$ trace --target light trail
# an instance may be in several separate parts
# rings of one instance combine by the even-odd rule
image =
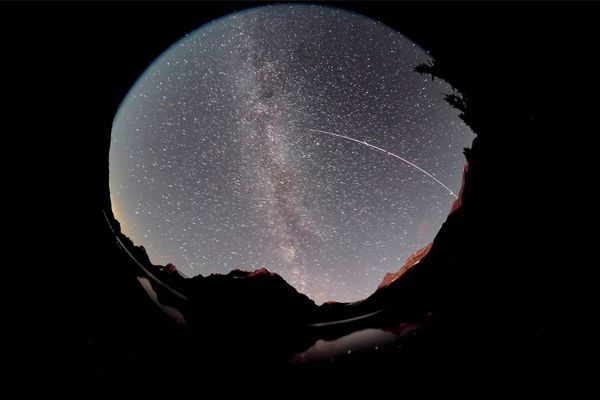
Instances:
[[[457,198],[456,194],[442,182],[434,176],[417,165],[402,157],[379,147],[371,144],[363,140],[363,141],[344,135],[318,129],[309,128],[309,131],[327,134],[333,136],[338,137],[355,142],[360,144],[365,145],[379,151],[396,158],[418,170],[434,180],[449,192],[449,194],[455,198]]]

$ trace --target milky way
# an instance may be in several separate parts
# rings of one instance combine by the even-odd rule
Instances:
[[[460,185],[464,159],[462,148],[470,146],[474,134],[459,120],[457,111],[444,102],[442,94],[452,92],[448,85],[413,72],[415,65],[432,60],[425,51],[396,31],[363,16],[322,6],[282,5],[248,10],[224,17],[198,29],[167,50],[136,82],[114,118],[110,155],[110,186],[113,209],[125,232],[137,244],[144,245],[153,263],[174,263],[184,275],[226,273],[233,269],[251,270],[264,267],[283,276],[289,283],[318,302],[359,300],[372,293],[387,271],[397,271],[409,254],[430,243],[444,221]]]

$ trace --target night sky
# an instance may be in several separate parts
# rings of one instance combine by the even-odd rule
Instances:
[[[439,230],[460,187],[464,157],[461,150],[470,145],[474,136],[441,96],[452,91],[448,84],[413,72],[415,66],[431,59],[426,52],[401,34],[373,20],[344,11],[319,6],[285,5],[252,9],[228,16],[194,31],[168,50],[139,78],[120,107],[113,124],[110,158],[110,187],[113,210],[126,235],[145,247],[154,264],[174,263],[185,276],[226,273],[233,269],[251,270],[264,267],[283,276],[290,284],[319,303],[327,300],[356,301],[371,294],[388,271],[397,271],[409,254],[428,244]]]

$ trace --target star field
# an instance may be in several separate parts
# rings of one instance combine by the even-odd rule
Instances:
[[[387,271],[397,271],[409,254],[430,243],[446,217],[454,198],[441,184],[407,163],[361,143],[323,132],[329,132],[366,142],[404,158],[435,177],[453,192],[458,194],[464,162],[463,147],[469,147],[474,136],[441,95],[451,91],[449,85],[412,72],[415,66],[431,59],[426,52],[398,32],[359,15],[320,6],[284,5],[257,8],[224,17],[194,31],[166,51],[138,80],[122,104],[114,120],[110,156],[110,186],[113,209],[126,235],[145,247],[153,263],[174,263],[184,275],[226,273],[234,268],[249,270],[264,267],[283,276],[289,283],[319,303],[327,300],[355,301],[373,292]]]

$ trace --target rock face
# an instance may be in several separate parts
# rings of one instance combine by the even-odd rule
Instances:
[[[175,273],[179,275],[179,273],[175,265],[174,265],[170,263],[160,269],[166,273]]]
[[[462,198],[465,185],[465,181],[469,168],[469,163],[467,162],[464,167],[463,172],[461,187],[457,198],[451,207],[449,214],[450,214],[454,213],[457,209],[461,207],[462,203]],[[466,149],[464,153],[467,153]]]
[[[402,276],[408,270],[413,267],[421,261],[421,259],[427,255],[431,249],[432,243],[431,243],[414,253],[409,256],[403,265],[398,272],[394,273],[386,273],[382,281],[377,288],[378,290],[389,285],[391,283]]]
[[[429,243],[429,244],[409,256],[401,268],[396,273],[386,273],[382,281],[379,285],[377,289],[378,290],[386,287],[406,273],[411,268],[420,262],[430,251],[433,243]],[[462,206],[462,200],[466,179],[467,174],[469,170],[469,165],[467,161],[464,167],[463,172],[461,187],[457,198],[452,205],[448,215],[451,215]],[[465,149],[465,155],[469,152]]]

